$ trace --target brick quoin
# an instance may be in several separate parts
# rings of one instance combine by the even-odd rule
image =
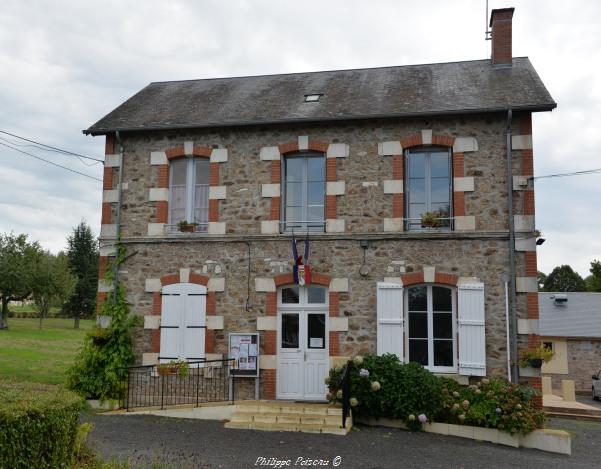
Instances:
[[[157,168],[157,188],[169,188],[169,165],[159,165]]]
[[[102,313],[102,308],[103,304],[106,300],[107,296],[107,292],[99,292],[97,293],[96,310],[96,314],[99,315]]]
[[[329,334],[329,352],[330,356],[340,356],[340,346],[339,333],[334,331],[330,331]]]
[[[273,316],[277,315],[277,293],[275,292],[267,292],[266,295],[266,303],[265,314],[269,316]]]
[[[326,198],[326,219],[335,219],[337,216],[337,200],[335,195],[327,195]]]
[[[110,133],[106,135],[105,142],[105,155],[114,154],[114,150],[115,136],[113,133]]]
[[[218,186],[219,184],[219,163],[213,162],[209,164],[209,185],[212,186]]]
[[[157,201],[156,204],[156,216],[155,214],[156,223],[167,223],[168,217],[168,202],[166,201]]]
[[[337,180],[336,162],[337,158],[327,158],[326,161],[326,181],[329,182],[333,182]]]
[[[453,173],[453,177],[464,177],[465,173],[464,166],[464,153],[459,152],[457,153],[453,153],[452,157]]]
[[[520,121],[520,133],[523,135],[532,135],[532,114],[530,113],[524,113],[520,118],[519,123]]]
[[[216,297],[215,292],[207,292],[206,299],[206,314],[209,315],[215,315],[216,313]]]
[[[527,307],[528,319],[539,319],[539,308],[538,293],[534,292],[526,292],[527,302]]]
[[[218,215],[219,201],[215,199],[211,199],[209,200],[208,211],[208,221],[211,222],[216,222],[218,219]]]
[[[160,329],[153,329],[150,333],[150,352],[155,353],[160,353]]]
[[[537,256],[536,251],[526,251],[525,254],[525,270],[526,276],[534,277],[538,275],[537,266]]]
[[[393,176],[392,176],[394,180],[404,180],[404,160],[402,155],[394,155],[392,158],[392,170]]]
[[[272,330],[268,331],[264,331],[264,341],[263,345],[264,349],[264,354],[269,355],[276,355],[276,335],[277,337],[276,331]]]
[[[339,293],[337,292],[329,292],[329,316],[331,317],[335,317],[339,316]]]
[[[152,311],[153,315],[160,315],[162,310],[162,300],[161,293],[159,292],[153,292],[153,304]]]
[[[394,193],[392,199],[393,211],[392,209],[393,218],[404,218],[404,194],[400,193]]]
[[[270,220],[275,221],[279,221],[280,219],[280,210],[281,198],[279,197],[273,197],[271,198],[270,213]]]
[[[275,400],[276,396],[276,370],[262,370],[262,378],[263,392],[262,399]]]
[[[99,269],[98,271],[99,279],[104,279],[107,269],[109,262],[109,257],[105,256],[99,256],[98,261],[99,259]]]
[[[101,220],[101,224],[110,224],[111,222],[111,216],[112,210],[111,203],[103,202],[102,205]]]
[[[542,390],[542,377],[529,377],[529,383],[530,387],[534,389],[537,393],[533,398],[533,403],[537,408],[542,409],[543,405]]]
[[[215,336],[214,331],[215,330],[205,329],[205,353],[214,353],[215,349]]]
[[[465,216],[465,197],[463,191],[457,191],[453,193],[453,212],[454,216]]]
[[[281,164],[280,160],[275,160],[271,162],[271,182],[274,183],[280,183],[281,179]]]
[[[524,206],[523,211],[524,215],[534,215],[535,211],[535,207],[534,192],[533,190],[525,190],[526,191],[523,191],[524,202],[523,200]]]
[[[103,190],[109,190],[113,189],[113,168],[111,167],[104,167],[103,174]]]

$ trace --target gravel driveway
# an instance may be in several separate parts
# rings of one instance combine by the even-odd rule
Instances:
[[[360,426],[346,436],[224,429],[222,422],[160,417],[145,415],[84,415],[83,420],[92,422],[95,426],[90,435],[90,443],[105,459],[130,457],[138,461],[146,461],[160,454],[160,459],[169,462],[169,467],[237,468],[260,467],[277,467],[270,458],[282,461],[290,460],[290,467],[306,467],[309,459],[316,468],[320,460],[329,461],[328,467],[332,467],[336,456],[342,458],[338,467],[345,468],[480,468],[484,467],[495,468],[597,468],[601,466],[601,423],[553,419],[549,426],[569,430],[573,435],[571,457],[542,452],[535,450],[517,449],[448,436]],[[257,464],[258,458],[264,458],[262,466]]]

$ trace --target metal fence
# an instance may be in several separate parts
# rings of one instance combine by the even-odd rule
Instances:
[[[213,360],[188,362],[188,373],[182,373],[175,367],[171,370],[166,366],[155,365],[127,367],[126,389],[123,407],[127,410],[143,407],[159,407],[163,409],[168,406],[181,405],[191,405],[198,406],[205,403],[218,402],[234,402],[235,388],[235,377],[229,374],[234,365],[234,359],[225,359],[223,360]]]

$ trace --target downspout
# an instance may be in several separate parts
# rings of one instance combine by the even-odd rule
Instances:
[[[510,265],[509,288],[509,293],[511,308],[511,313],[510,317],[511,325],[511,357],[513,358],[512,371],[513,382],[517,383],[519,375],[518,363],[516,359],[517,355],[517,315],[516,282],[515,257],[515,233],[513,207],[513,183],[512,160],[512,132],[511,128],[512,122],[512,110],[508,108],[507,113],[506,148],[507,152],[507,179],[508,201],[509,255]]]
[[[123,156],[124,152],[122,142],[119,131],[116,131],[115,135],[119,146],[119,175],[117,192],[118,191],[116,223],[116,241],[115,246],[117,250],[116,255],[119,256],[120,242],[121,238],[120,236],[122,197],[123,170],[124,166]],[[114,262],[114,273],[113,296],[114,302],[116,302],[117,298],[119,279],[118,280],[119,270],[119,262]]]

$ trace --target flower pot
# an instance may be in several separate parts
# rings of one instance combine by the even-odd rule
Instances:
[[[542,359],[529,359],[528,361],[530,366],[533,368],[535,368],[539,369],[542,367],[543,361]]]
[[[179,228],[180,232],[182,232],[193,233],[195,230],[195,225],[188,224],[190,225],[180,225]]]

